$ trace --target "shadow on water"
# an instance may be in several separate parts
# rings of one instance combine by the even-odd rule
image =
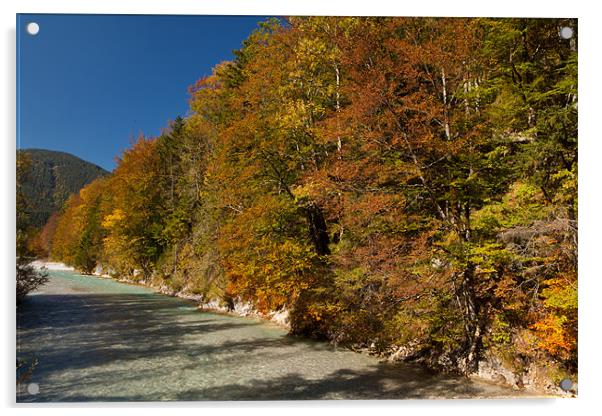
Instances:
[[[40,393],[32,396],[21,390],[17,397],[20,402],[43,401],[251,400],[416,398],[431,397],[464,397],[509,395],[509,391],[475,384],[463,378],[439,375],[413,365],[380,363],[375,359],[346,351],[335,351],[327,344],[288,337],[282,329],[252,319],[197,312],[191,305],[181,300],[149,293],[79,293],[75,294],[38,294],[27,299],[18,312],[18,358],[28,361],[36,358],[39,362],[29,381],[40,384]]]
[[[490,392],[485,388],[474,385],[461,378],[429,376],[418,369],[406,368],[392,369],[390,365],[381,363],[364,370],[354,370],[342,369],[319,379],[312,379],[295,372],[271,379],[254,379],[244,384],[234,383],[185,391],[179,393],[168,400],[189,401],[214,401],[233,400],[248,401],[271,400],[326,400],[335,399],[358,400],[383,399],[388,400],[438,398],[476,398],[485,395],[489,398]],[[127,395],[115,395],[101,398],[105,401],[138,401],[161,400],[160,396],[154,399],[144,395],[135,396]],[[89,401],[91,397],[74,395],[67,398],[66,401]],[[490,397],[509,397],[510,395],[494,395]]]
[[[380,363],[363,370],[340,369],[322,379],[310,379],[297,373],[293,373],[271,380],[256,379],[245,385],[234,384],[184,392],[178,395],[178,400],[219,400],[225,398],[232,400],[275,400],[326,399],[405,399],[435,397],[476,397],[485,391],[458,378],[446,378],[429,375],[417,368],[406,367],[402,368]]]
[[[260,322],[236,320],[216,321],[217,316],[179,309],[170,298],[157,299],[157,295],[115,294],[89,295],[39,295],[29,298],[18,311],[17,318],[19,356],[29,352],[45,357],[44,363],[35,372],[42,376],[44,371],[49,371],[91,367],[115,360],[124,361],[147,357],[151,354],[155,356],[163,355],[167,356],[184,348],[180,339],[221,331],[252,327]],[[59,342],[35,342],[54,339]],[[175,321],[174,316],[181,318]],[[211,352],[212,347],[205,352]]]

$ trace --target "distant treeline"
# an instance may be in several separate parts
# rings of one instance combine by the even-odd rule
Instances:
[[[99,264],[115,276],[128,276],[230,303],[237,299],[249,301],[262,311],[289,309],[293,333],[330,339],[341,344],[369,345],[382,352],[393,346],[406,346],[407,356],[468,373],[476,371],[479,361],[494,355],[520,375],[539,362],[552,380],[577,370],[577,21],[565,19],[295,18],[265,21],[244,43],[231,62],[223,62],[191,88],[190,116],[176,119],[159,138],[141,138],[122,155],[114,172],[73,194],[60,214],[52,217],[36,241],[38,250],[89,273]],[[573,27],[573,39],[563,39],[558,35],[562,26]]]

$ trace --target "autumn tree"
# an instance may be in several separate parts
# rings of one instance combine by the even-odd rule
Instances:
[[[159,165],[160,159],[157,149],[158,143],[157,139],[147,139],[141,136],[133,145],[131,149],[126,150],[119,160],[108,185],[111,196],[108,209],[102,220],[102,226],[107,234],[104,240],[105,253],[115,270],[130,276],[137,270],[143,279],[150,276],[155,264],[165,245],[163,237],[164,221],[161,209],[161,189],[158,185],[161,181]]]

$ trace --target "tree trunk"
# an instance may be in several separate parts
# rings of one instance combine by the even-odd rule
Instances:
[[[466,268],[460,275],[461,280],[458,285],[454,285],[455,295],[463,316],[464,326],[465,330],[463,371],[468,374],[476,372],[478,369],[479,350],[481,342],[482,332],[481,320],[479,318],[479,306],[474,291],[474,265],[469,264]]]
[[[325,255],[330,254],[329,243],[330,242],[325,219],[321,208],[312,203],[307,207],[305,209],[309,226],[310,237],[315,247],[316,251],[319,255]]]
[[[340,107],[340,72],[338,64],[335,62],[334,66],[336,78],[336,109],[337,131],[337,150],[339,154],[340,159],[340,153],[342,149],[342,141],[340,135],[339,119]]]
[[[451,139],[450,125],[448,109],[447,85],[446,74],[443,68],[441,72],[442,88],[442,95],[444,107],[444,121],[445,135],[447,140],[450,141]]]

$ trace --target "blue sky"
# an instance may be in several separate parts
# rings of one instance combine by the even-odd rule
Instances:
[[[218,63],[232,58],[232,51],[239,48],[242,42],[265,17],[249,16],[151,16],[22,14],[17,16],[18,141],[17,148],[43,148],[68,152],[110,170],[115,167],[115,159],[139,133],[151,136],[158,135],[165,126],[178,115],[185,115],[188,109],[188,87],[201,77],[210,74],[212,68]],[[39,24],[40,30],[34,37],[26,33],[26,25],[32,21]]]

